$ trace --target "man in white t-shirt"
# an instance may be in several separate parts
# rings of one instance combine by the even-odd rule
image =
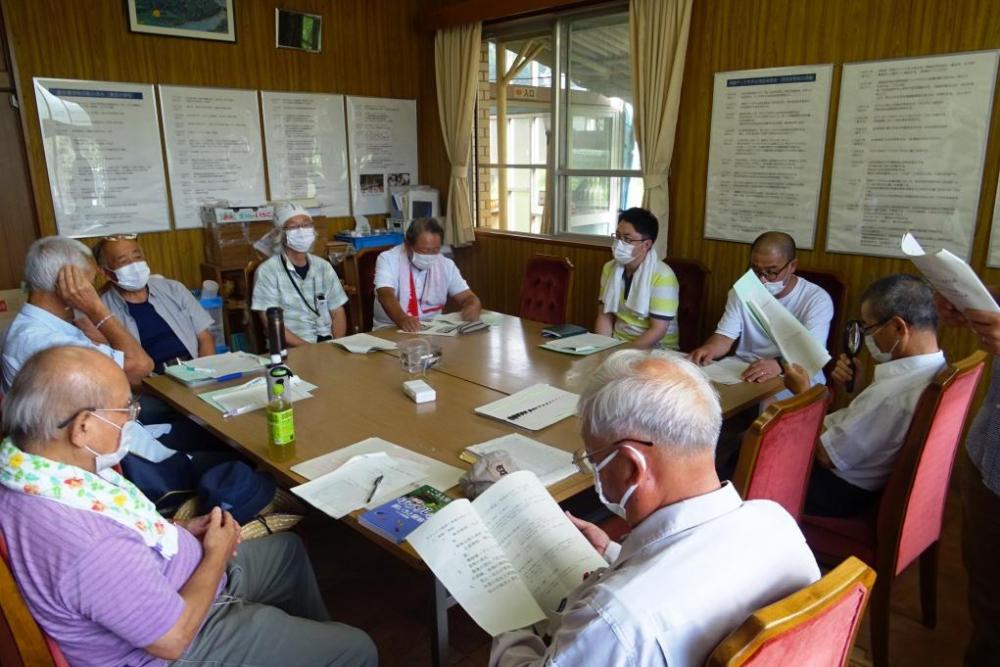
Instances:
[[[434,218],[414,220],[407,229],[404,243],[380,254],[376,263],[374,286],[376,291],[373,320],[375,329],[394,326],[408,332],[421,331],[420,321],[432,319],[441,314],[449,298],[459,307],[463,321],[479,320],[481,303],[461,275],[453,260],[440,254],[445,231]]]
[[[772,295],[802,323],[819,343],[825,347],[834,310],[832,300],[827,292],[820,287],[796,275],[797,263],[795,242],[787,233],[771,231],[760,235],[751,246],[750,267]],[[725,310],[715,332],[703,345],[691,352],[690,359],[700,365],[706,365],[727,354],[737,339],[736,356],[751,363],[743,375],[744,381],[765,382],[781,374],[780,353],[777,347],[754,320],[736,295],[735,291],[730,289]],[[826,382],[821,371],[814,379],[820,383]]]

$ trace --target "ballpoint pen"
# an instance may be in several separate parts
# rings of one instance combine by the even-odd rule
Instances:
[[[384,477],[381,473],[374,481],[372,488],[365,502],[367,504],[371,502]]]

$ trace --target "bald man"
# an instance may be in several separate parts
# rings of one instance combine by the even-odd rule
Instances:
[[[374,665],[378,661],[373,643],[362,631],[330,621],[302,544],[291,532],[239,544],[239,524],[217,506],[207,515],[187,521],[168,522],[139,490],[112,469],[128,450],[137,428],[138,410],[125,375],[109,357],[91,349],[70,346],[50,348],[33,356],[22,367],[3,403],[3,432],[9,434],[0,445],[0,528],[10,550],[10,567],[34,619],[56,642],[71,665],[160,665],[180,659],[189,664],[322,665]]]
[[[797,264],[795,240],[787,233],[770,231],[762,234],[751,245],[750,268],[761,281],[766,289],[809,330],[810,334],[825,348],[834,311],[832,299],[824,289],[795,275]],[[725,310],[715,332],[703,345],[691,352],[691,361],[703,366],[728,354],[734,342],[738,341],[734,355],[751,363],[743,375],[744,381],[765,382],[781,374],[782,368],[778,360],[780,354],[777,347],[743,305],[732,288],[728,294]],[[814,380],[819,383],[826,383],[821,371]]]

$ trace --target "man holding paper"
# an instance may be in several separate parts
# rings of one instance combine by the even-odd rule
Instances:
[[[770,231],[760,235],[751,246],[750,268],[768,292],[806,328],[816,342],[825,348],[834,311],[832,300],[827,292],[820,287],[796,275],[797,264],[795,240],[787,233]],[[724,313],[714,334],[700,347],[691,352],[690,357],[693,362],[703,366],[728,354],[734,342],[738,340],[735,355],[751,364],[742,375],[743,380],[753,382],[765,382],[781,374],[780,353],[778,346],[740,297],[735,288],[729,291]],[[825,382],[821,370],[814,379],[819,383]]]
[[[576,454],[579,467],[593,474],[597,493],[608,508],[626,520],[633,530],[622,544],[613,543],[598,526],[570,517],[609,566],[592,573],[568,595],[543,633],[527,629],[502,633],[495,638],[489,665],[503,667],[538,665],[668,665],[678,667],[702,665],[715,646],[754,611],[819,579],[819,569],[796,523],[781,507],[771,501],[742,501],[730,483],[721,484],[715,472],[714,450],[721,423],[721,408],[713,388],[690,363],[660,353],[625,350],[610,356],[591,379],[579,402],[585,448]]]
[[[595,333],[633,343],[633,347],[648,349],[655,347],[677,349],[679,342],[676,316],[678,307],[679,287],[677,279],[671,268],[660,260],[653,246],[658,234],[658,222],[655,216],[647,210],[633,207],[620,213],[612,247],[613,259],[605,264],[602,271],[598,314],[594,329]]]
[[[938,346],[936,331],[938,319],[930,287],[917,276],[896,273],[872,283],[861,296],[861,319],[866,346],[876,364],[873,381],[846,407],[826,416],[808,490],[805,510],[807,514],[837,517],[849,517],[861,514],[877,502],[904,440],[921,394],[945,364],[945,358]],[[795,365],[785,368],[785,386],[798,395],[813,384],[800,366]],[[833,373],[835,381],[845,382],[855,375],[854,362],[842,354]]]

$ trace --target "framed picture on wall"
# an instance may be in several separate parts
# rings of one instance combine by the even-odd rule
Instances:
[[[233,0],[125,0],[129,28],[131,32],[232,42],[236,42]]]

